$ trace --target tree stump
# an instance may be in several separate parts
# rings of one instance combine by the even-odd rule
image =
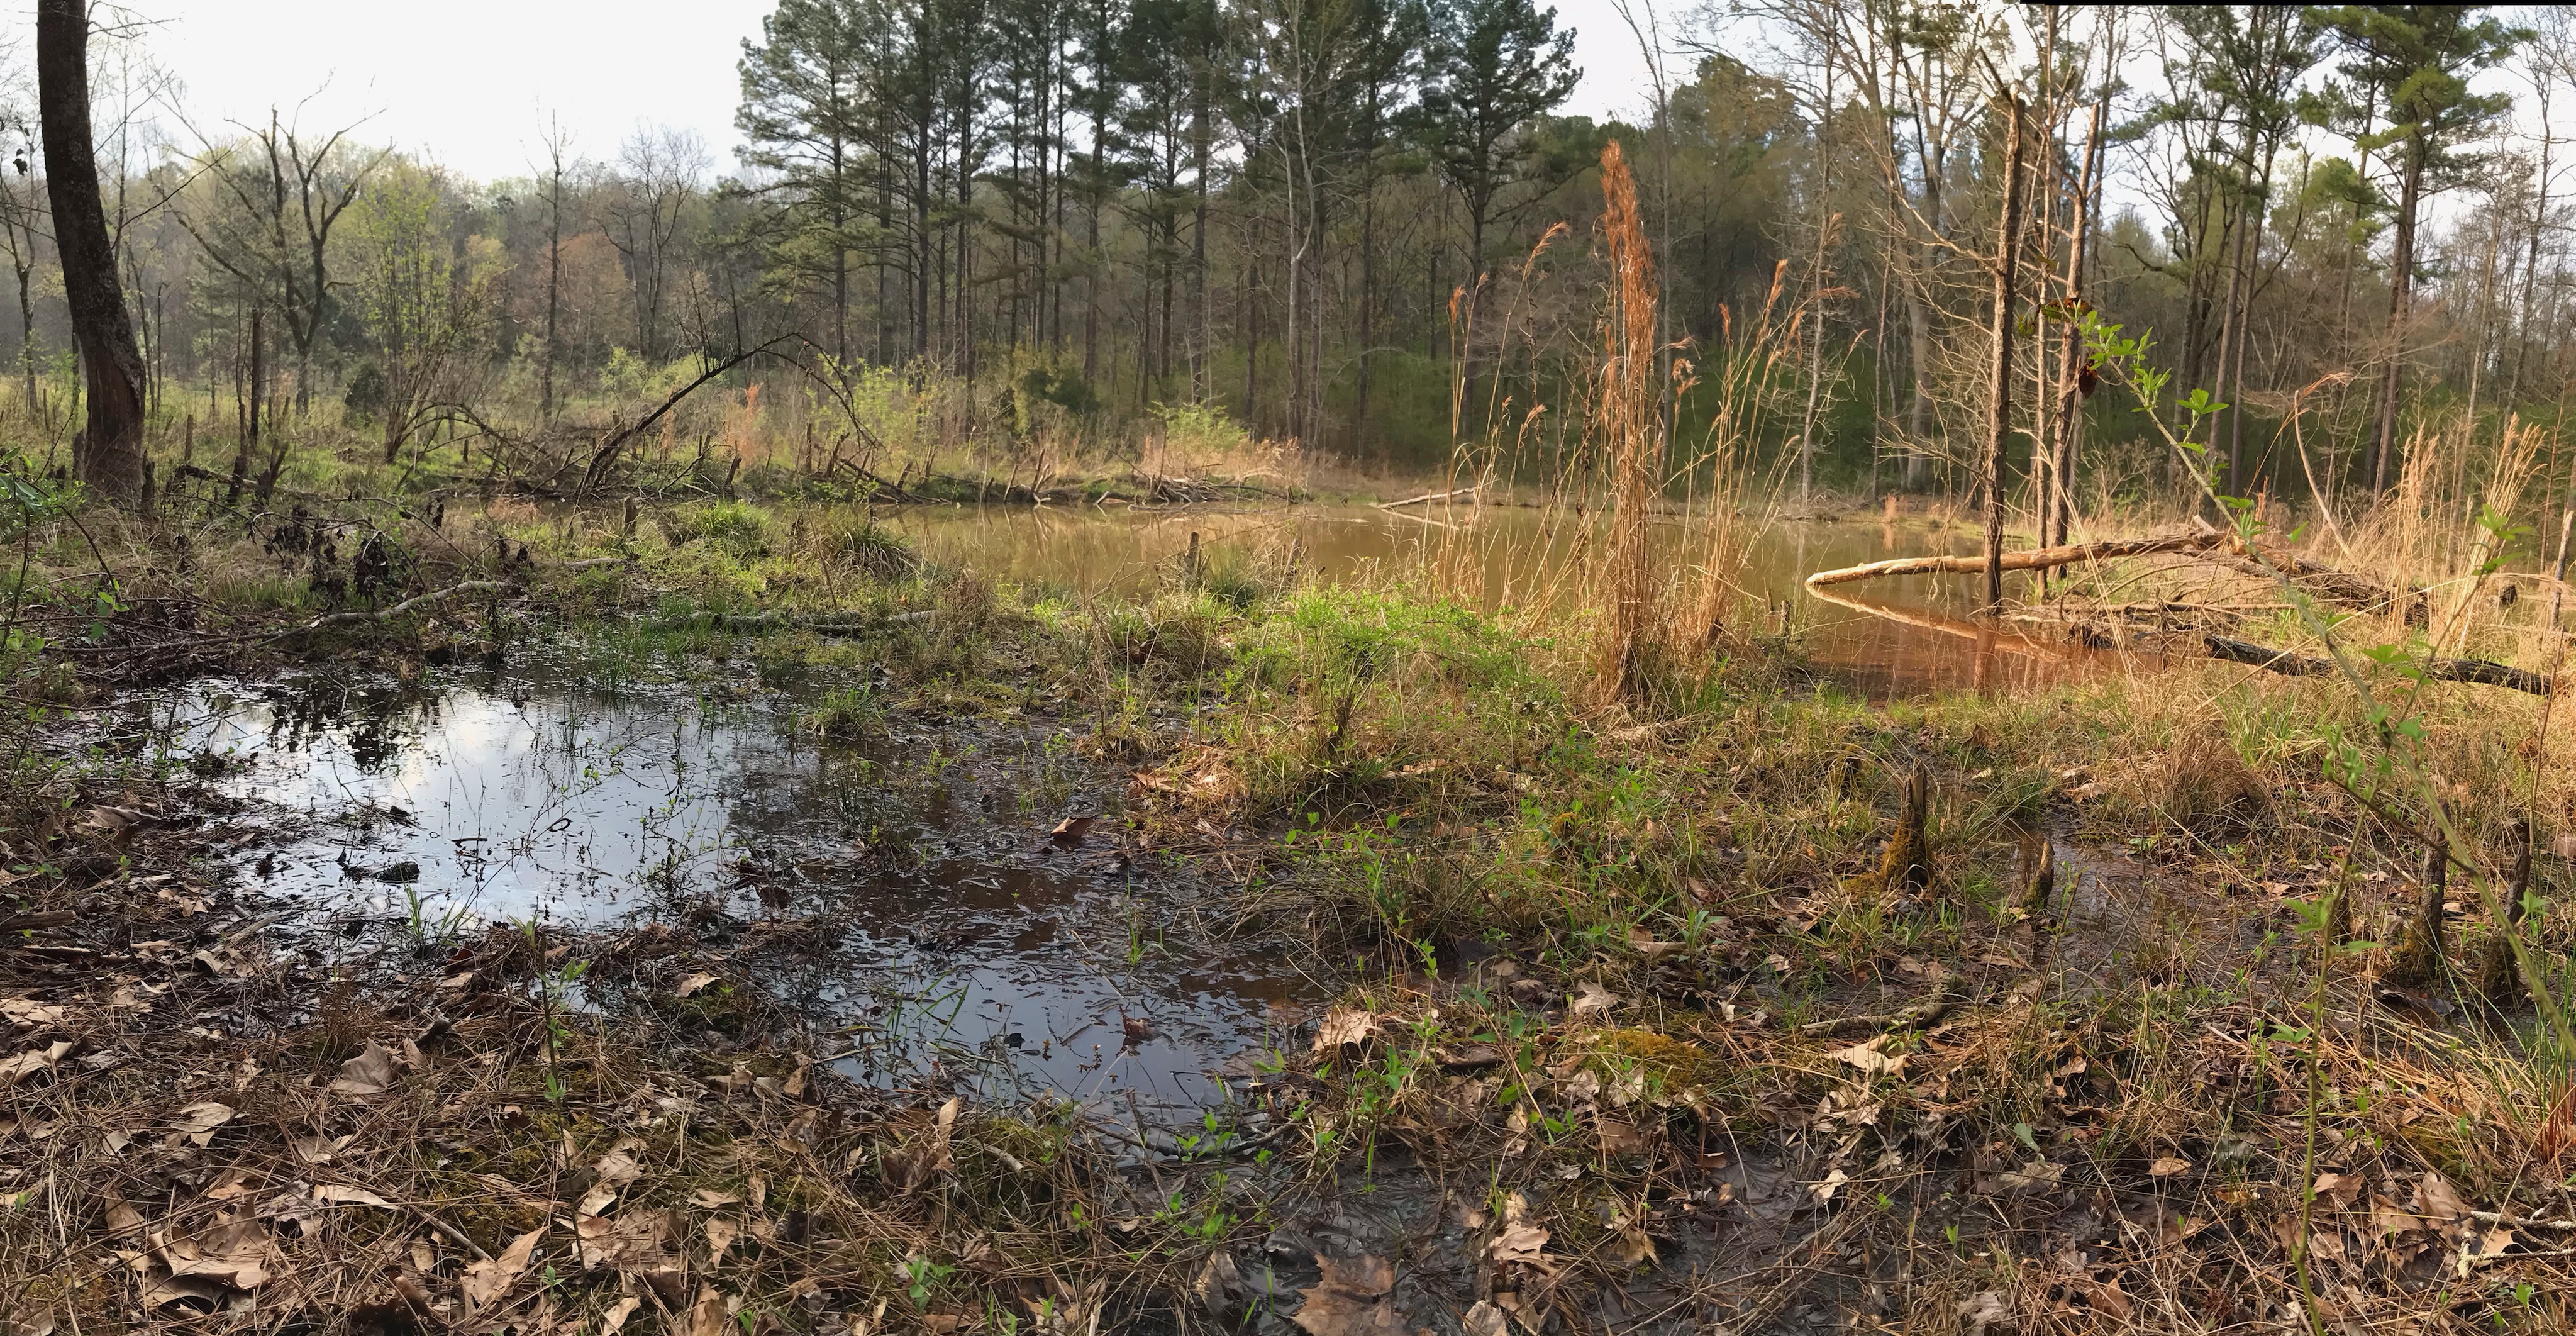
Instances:
[[[2409,925],[2389,969],[2382,975],[2388,982],[2410,986],[2430,986],[2447,974],[2448,964],[2443,932],[2443,918],[2447,887],[2448,860],[2445,849],[2438,842],[2428,847],[2419,903],[2414,920]]]
[[[2487,943],[2474,984],[2479,995],[2498,1005],[2509,1005],[2522,999],[2525,990],[2514,946],[2532,868],[2532,828],[2527,818],[2514,821],[2510,835],[2515,857],[2502,907],[2502,918]]]

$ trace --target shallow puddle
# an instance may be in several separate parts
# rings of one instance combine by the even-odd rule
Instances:
[[[859,747],[828,744],[797,731],[794,702],[773,693],[713,694],[674,688],[598,689],[577,678],[482,678],[409,686],[394,681],[201,684],[155,705],[182,754],[252,812],[248,829],[215,855],[265,893],[302,902],[307,925],[372,923],[395,935],[479,933],[489,924],[539,921],[599,928],[685,922],[719,944],[769,920],[811,949],[741,955],[774,995],[846,1038],[845,1071],[883,1084],[935,1079],[1006,1097],[1051,1093],[1165,1120],[1222,1097],[1213,1069],[1287,1031],[1305,1005],[1329,995],[1284,944],[1231,933],[1224,899],[1190,870],[1132,862],[1120,848],[1116,807],[1125,777],[1078,760],[1068,731],[1046,719],[967,725],[892,718],[890,736]],[[1066,816],[1098,815],[1086,839],[1050,835]]]

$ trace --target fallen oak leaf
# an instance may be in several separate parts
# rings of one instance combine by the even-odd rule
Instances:
[[[1907,1060],[1906,1055],[1889,1055],[1882,1051],[1887,1041],[1884,1036],[1835,1052],[1830,1055],[1845,1064],[1857,1068],[1866,1076],[1874,1077],[1884,1075],[1892,1078],[1901,1077]]]
[[[239,1220],[215,1226],[203,1234],[166,1241],[159,1250],[172,1277],[203,1277],[245,1292],[258,1287],[270,1279],[269,1263],[282,1260],[264,1227],[254,1220]]]
[[[2348,1209],[2354,1204],[2364,1186],[2363,1178],[2357,1174],[2326,1172],[2318,1175],[2313,1186],[2313,1193],[2317,1199],[2331,1202],[2335,1209]]]
[[[233,1119],[234,1111],[230,1106],[214,1101],[203,1101],[182,1107],[173,1128],[201,1147],[209,1144],[216,1130]]]
[[[602,1314],[599,1328],[600,1336],[617,1336],[628,1319],[640,1306],[640,1300],[633,1296],[625,1296]]]
[[[1364,1010],[1348,1007],[1334,1007],[1328,1011],[1318,1028],[1312,1051],[1317,1059],[1333,1056],[1344,1048],[1354,1048],[1364,1043],[1378,1029],[1379,1017]]]
[[[72,1050],[73,1044],[67,1041],[59,1041],[40,1048],[31,1048],[10,1059],[0,1060],[0,1088],[6,1088],[36,1073],[53,1069]]]
[[[1394,1268],[1385,1258],[1371,1255],[1339,1259],[1316,1255],[1321,1275],[1318,1285],[1301,1291],[1305,1301],[1289,1319],[1310,1336],[1407,1336],[1409,1329],[1393,1306]]]
[[[1607,1018],[1621,999],[1597,982],[1587,980],[1579,983],[1570,1007],[1571,1019],[1582,1020],[1591,1017]]]
[[[22,1027],[30,1028],[61,1023],[66,1014],[66,1008],[59,1004],[42,1003],[29,998],[0,998],[0,1017]]]
[[[336,1078],[327,1086],[330,1093],[355,1097],[367,1097],[386,1093],[396,1083],[393,1054],[371,1039],[363,1052],[343,1063]]]
[[[514,1238],[499,1256],[469,1264],[462,1279],[462,1289],[470,1310],[480,1310],[502,1296],[531,1265],[535,1247],[547,1230],[542,1226]]]
[[[713,1286],[703,1287],[698,1297],[688,1313],[685,1326],[681,1329],[681,1336],[731,1336],[732,1314],[725,1298]]]
[[[2150,1176],[2160,1178],[2175,1176],[2190,1170],[2193,1166],[2190,1160],[2178,1157],[2160,1157],[2151,1163],[2148,1170]]]
[[[692,996],[718,981],[718,975],[702,972],[692,974],[681,980],[675,990],[675,996],[684,999]]]

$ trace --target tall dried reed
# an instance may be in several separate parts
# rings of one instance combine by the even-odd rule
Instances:
[[[1643,695],[1666,627],[1659,607],[1664,584],[1654,574],[1648,540],[1654,502],[1661,489],[1664,433],[1658,390],[1661,382],[1653,260],[1642,225],[1633,180],[1615,138],[1602,150],[1603,232],[1610,267],[1609,298],[1600,326],[1602,353],[1594,409],[1595,440],[1609,455],[1613,500],[1610,538],[1601,554],[1598,585],[1607,599],[1607,615],[1595,653],[1595,687],[1605,699],[1635,700]]]

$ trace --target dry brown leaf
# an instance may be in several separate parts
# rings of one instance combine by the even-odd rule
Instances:
[[[392,1204],[377,1194],[359,1187],[341,1184],[326,1184],[313,1187],[311,1195],[315,1200],[334,1205],[356,1205],[392,1210]]]
[[[43,1047],[27,1049],[14,1057],[0,1061],[0,1088],[5,1088],[39,1072],[53,1069],[71,1050],[73,1045],[66,1041],[59,1041]]]
[[[146,1309],[154,1312],[186,1303],[209,1313],[221,1305],[226,1296],[225,1288],[216,1282],[193,1276],[166,1276],[155,1273],[145,1277],[141,1286],[142,1301]]]
[[[1467,1310],[1462,1319],[1463,1336],[1510,1336],[1507,1317],[1503,1311],[1490,1301],[1479,1300]]]
[[[1632,926],[1628,937],[1630,948],[1649,960],[1658,959],[1682,951],[1686,945],[1682,942],[1657,940],[1641,928]]]
[[[1316,1286],[1302,1291],[1304,1302],[1290,1320],[1312,1336],[1407,1336],[1409,1329],[1396,1311],[1390,1295],[1395,1282],[1392,1265],[1384,1258],[1372,1255],[1338,1259],[1318,1255],[1321,1278]]]
[[[1510,1219],[1488,1245],[1488,1255],[1497,1264],[1519,1263],[1553,1271],[1554,1263],[1544,1255],[1544,1248],[1551,1236],[1549,1230],[1520,1219]]]
[[[741,1236],[743,1231],[738,1223],[728,1218],[719,1216],[708,1220],[704,1231],[709,1250],[711,1266],[721,1264],[732,1246]]]
[[[2479,1234],[2475,1256],[2481,1258],[2492,1258],[2503,1254],[2517,1241],[2514,1228],[2500,1225],[2483,1229]]]
[[[2448,1225],[2469,1215],[2472,1208],[2438,1172],[2427,1171],[2417,1186],[2414,1204],[2419,1215],[2440,1225]]]
[[[299,1161],[310,1166],[328,1165],[336,1154],[355,1139],[351,1134],[334,1138],[318,1135],[292,1137],[291,1145]]]
[[[2167,1156],[2156,1159],[2150,1166],[2148,1171],[2151,1176],[2160,1178],[2174,1176],[2189,1171],[2193,1166],[2191,1161],[2179,1157]]]
[[[216,1101],[203,1101],[183,1107],[173,1127],[201,1147],[209,1144],[216,1129],[232,1120],[235,1111],[229,1106]]]
[[[142,1230],[146,1222],[135,1208],[111,1188],[104,1192],[106,1222],[112,1234],[119,1236],[134,1236]]]
[[[1995,1323],[2009,1324],[2012,1319],[2012,1309],[2008,1298],[1999,1291],[1983,1291],[1958,1304],[1957,1312],[1961,1322],[1967,1325],[1975,1336],[1982,1336]]]
[[[620,1299],[602,1314],[599,1328],[600,1336],[617,1336],[625,1323],[640,1306],[640,1300],[632,1295]]]
[[[1312,1050],[1316,1058],[1330,1057],[1346,1046],[1359,1046],[1376,1031],[1380,1018],[1366,1011],[1348,1007],[1331,1008],[1319,1026]]]
[[[702,1208],[712,1209],[724,1206],[740,1204],[743,1199],[739,1193],[719,1191],[713,1189],[701,1188],[691,1192],[691,1203]]]
[[[581,1218],[575,1227],[583,1264],[589,1268],[644,1272],[669,1262],[670,1223],[667,1212],[656,1210],[631,1210],[612,1220],[595,1216]]]
[[[731,1325],[731,1314],[724,1296],[711,1287],[703,1287],[687,1315],[680,1331],[680,1336],[728,1336]]]
[[[2354,1204],[2365,1185],[2361,1175],[2329,1172],[2318,1174],[2314,1184],[2314,1194],[2317,1199],[2330,1202],[2335,1209],[2348,1209]]]
[[[66,1013],[66,1007],[57,1004],[42,1003],[30,998],[0,998],[0,1017],[22,1027],[31,1027],[61,1023]]]
[[[283,1260],[262,1225],[255,1220],[239,1220],[215,1226],[199,1235],[170,1240],[161,1247],[162,1260],[173,1277],[202,1277],[243,1291],[256,1288],[271,1278],[270,1263]]]
[[[372,1039],[363,1052],[343,1063],[338,1076],[327,1086],[330,1093],[354,1097],[366,1097],[387,1093],[395,1083],[394,1056]]]
[[[1593,1017],[1607,1018],[1621,999],[1597,982],[1587,980],[1578,984],[1570,1009],[1571,1018],[1578,1021]]]
[[[680,982],[675,990],[675,997],[686,999],[718,981],[718,976],[711,973],[700,972],[689,975]]]
[[[546,1231],[543,1226],[514,1238],[499,1256],[469,1264],[463,1276],[462,1289],[470,1309],[480,1310],[503,1296],[530,1267],[535,1247]]]
[[[1884,1036],[1835,1052],[1831,1056],[1844,1063],[1858,1069],[1866,1076],[1901,1077],[1906,1063],[1906,1055],[1888,1055],[1882,1051],[1887,1041]]]
[[[2024,1164],[2017,1169],[2003,1171],[1992,1175],[1992,1190],[1988,1195],[2056,1187],[2064,1175],[2066,1166],[2042,1160],[2035,1160]]]

